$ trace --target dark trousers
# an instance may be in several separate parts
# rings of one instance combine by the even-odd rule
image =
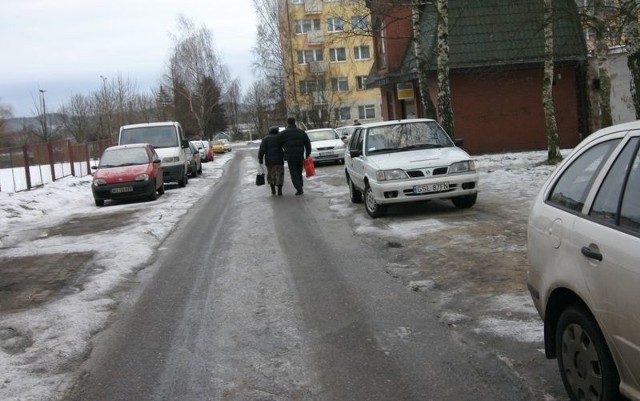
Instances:
[[[302,191],[303,187],[303,178],[302,176],[304,159],[288,159],[287,161],[292,183],[294,187],[298,192]]]

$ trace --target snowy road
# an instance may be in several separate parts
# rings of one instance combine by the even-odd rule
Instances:
[[[249,185],[252,177],[239,173],[254,167],[253,153],[239,151],[214,191],[202,197],[166,241],[153,265],[144,270],[141,285],[120,308],[115,323],[95,339],[91,357],[83,366],[84,380],[74,388],[73,400],[167,400],[171,399],[212,400],[524,400],[530,395],[519,387],[517,379],[497,357],[479,354],[455,338],[439,320],[427,300],[384,272],[386,254],[358,240],[344,220],[320,205],[326,202],[309,191],[302,197],[291,196],[271,197],[266,189]]]

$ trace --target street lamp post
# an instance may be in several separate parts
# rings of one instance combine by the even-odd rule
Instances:
[[[39,92],[41,93],[42,101],[43,121],[43,135],[44,139],[48,141],[47,130],[47,116],[46,111],[45,94],[46,90],[40,89]]]

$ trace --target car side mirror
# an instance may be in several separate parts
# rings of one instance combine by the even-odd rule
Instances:
[[[187,139],[183,139],[181,143],[181,147],[184,148],[189,148],[189,140]]]
[[[462,138],[458,138],[454,139],[454,142],[457,147],[462,147],[464,144],[464,139]]]
[[[350,150],[350,155],[352,158],[356,158],[362,156],[362,150]]]
[[[91,169],[96,170],[97,170],[98,166],[97,165],[93,165],[92,164]]]
[[[154,159],[152,163],[154,164],[158,164],[162,162],[161,161],[160,159]]]

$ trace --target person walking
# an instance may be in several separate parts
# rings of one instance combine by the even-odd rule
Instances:
[[[289,117],[287,120],[287,127],[278,136],[278,143],[284,150],[291,178],[292,183],[296,191],[295,195],[303,195],[303,180],[302,176],[304,159],[310,157],[311,151],[311,144],[308,136],[306,132],[296,126],[295,118]]]
[[[277,189],[277,195],[282,197],[282,189],[284,181],[284,154],[282,146],[278,143],[277,136],[279,133],[279,128],[275,126],[269,128],[268,135],[262,139],[258,154],[258,160],[261,165],[265,163],[267,167],[267,181],[270,185],[272,195],[276,195],[276,187]]]

